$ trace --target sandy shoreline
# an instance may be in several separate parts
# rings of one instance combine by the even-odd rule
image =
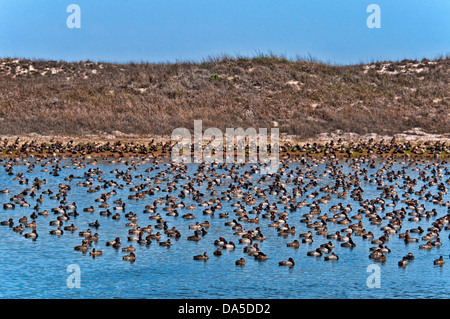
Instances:
[[[371,133],[362,135],[351,132],[343,132],[339,130],[332,133],[325,133],[319,134],[313,138],[302,138],[298,136],[280,133],[280,142],[285,142],[305,144],[310,143],[327,143],[340,140],[349,143],[366,142],[370,140],[377,142],[390,141],[394,138],[396,142],[402,143],[409,142],[415,144],[419,143],[432,142],[450,143],[450,132],[443,134],[434,134],[428,133],[419,128],[414,128],[394,135],[380,135],[375,133]],[[119,131],[114,131],[110,134],[88,134],[80,136],[43,135],[35,133],[20,135],[4,135],[0,136],[0,140],[7,140],[9,144],[19,138],[21,142],[27,142],[34,141],[38,143],[51,143],[57,141],[64,143],[72,141],[76,144],[81,143],[114,143],[120,141],[126,143],[130,142],[141,143],[147,143],[153,139],[157,142],[165,143],[171,140],[171,136],[157,135],[148,135],[126,134]]]

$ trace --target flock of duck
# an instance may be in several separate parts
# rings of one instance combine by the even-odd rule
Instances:
[[[170,155],[171,149],[176,143],[169,141],[156,141],[154,138],[147,143],[131,142],[124,142],[118,141],[101,143],[95,142],[77,143],[72,140],[65,143],[52,138],[49,142],[38,142],[34,140],[21,142],[19,137],[12,142],[5,138],[0,141],[0,151],[9,156],[21,156],[25,157],[35,154],[39,156],[52,155],[57,155],[84,156],[94,154],[106,154],[124,156],[142,156],[159,154],[166,155]],[[348,156],[352,156],[352,154],[363,154],[381,156],[401,155],[410,156],[430,156],[438,159],[441,155],[446,155],[450,154],[450,147],[446,142],[436,141],[429,141],[412,143],[408,141],[403,143],[398,141],[393,138],[389,141],[383,139],[379,141],[372,138],[366,141],[354,142],[347,142],[340,139],[324,143],[316,143],[294,144],[290,142],[280,143],[280,152],[311,154],[322,154],[326,156],[331,156],[341,154]]]
[[[339,158],[335,156],[315,158],[304,155],[300,157],[286,156],[280,158],[281,166],[276,174],[262,174],[264,164],[254,163],[241,164],[205,163],[196,165],[172,163],[168,158],[165,164],[151,154],[139,157],[103,158],[109,162],[126,165],[126,170],[112,169],[113,179],[103,179],[98,159],[77,157],[66,159],[60,157],[4,158],[1,162],[12,186],[0,191],[0,197],[4,200],[2,216],[7,216],[0,224],[29,239],[36,240],[42,236],[63,236],[67,232],[78,232],[81,243],[72,249],[94,257],[103,255],[103,249],[115,249],[125,253],[122,260],[134,262],[138,257],[135,246],[155,243],[169,248],[180,240],[211,242],[212,251],[193,256],[193,260],[208,261],[211,254],[220,258],[224,251],[240,250],[243,254],[234,263],[243,267],[249,259],[264,261],[282,256],[269,256],[262,249],[264,241],[274,241],[275,235],[293,240],[283,244],[293,249],[309,246],[307,256],[321,258],[325,261],[336,261],[340,258],[333,249],[338,245],[350,250],[356,247],[354,240],[357,236],[372,243],[367,256],[375,262],[386,262],[391,251],[388,246],[390,238],[397,237],[407,245],[417,243],[420,249],[433,250],[443,245],[443,231],[450,229],[450,203],[446,197],[450,183],[449,164],[444,160],[397,159],[392,157],[381,159],[367,157],[353,158]],[[127,237],[104,238],[100,231],[102,223],[126,218]],[[84,189],[88,193],[96,193],[94,202],[89,207],[78,207],[77,203],[69,200],[74,188]],[[207,235],[213,226],[209,219],[218,217],[223,220],[222,229],[231,229],[233,237],[224,235],[214,239]],[[46,179],[28,177],[38,169],[42,172],[65,179],[55,189],[46,188]],[[21,206],[30,213],[16,220],[7,213]],[[187,230],[170,225],[172,220],[181,218],[191,222]],[[406,267],[416,257],[411,252],[398,261],[399,267]],[[38,234],[37,227],[40,222],[55,227],[47,234]],[[127,207],[127,200],[142,204],[141,211],[132,212]],[[295,267],[294,258],[287,256],[277,264],[288,267]],[[83,213],[93,220],[86,225],[78,223],[76,217]],[[378,191],[377,195],[365,196],[364,186],[370,185]],[[424,221],[430,222],[428,228],[404,226]],[[130,193],[127,199],[118,198],[118,191],[128,189]],[[145,174],[133,175],[139,165],[146,167]],[[27,165],[26,172],[18,173],[14,168],[18,165]],[[445,262],[442,255],[432,262],[442,266]],[[75,176],[70,169],[84,170],[81,175]],[[332,199],[349,202],[330,205]],[[342,228],[334,232],[329,231],[330,226]],[[411,171],[416,171],[417,178],[410,178]],[[318,165],[325,165],[325,169],[319,173]],[[378,231],[367,231],[368,225]],[[51,208],[41,209],[46,205]]]

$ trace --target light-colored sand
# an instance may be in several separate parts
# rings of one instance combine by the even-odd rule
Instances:
[[[372,133],[361,135],[355,133],[338,131],[331,133],[322,133],[311,139],[302,139],[294,135],[280,134],[280,142],[303,143],[325,143],[340,139],[344,142],[363,142],[372,139],[375,141],[382,141],[389,142],[393,138],[398,142],[409,142],[413,144],[417,144],[427,142],[445,142],[450,145],[450,132],[446,134],[430,134],[424,131],[420,128],[415,128],[392,136],[386,135],[380,135]],[[27,141],[35,141],[39,143],[50,143],[58,141],[64,143],[66,143],[72,140],[75,144],[82,143],[97,143],[101,144],[109,142],[112,143],[119,141],[125,142],[146,143],[153,139],[158,142],[165,142],[170,141],[170,136],[140,136],[132,134],[128,134],[118,131],[114,131],[110,134],[94,135],[92,134],[81,137],[61,136],[47,136],[34,133],[22,136],[16,136],[10,135],[0,136],[2,140],[8,140],[8,142],[13,142],[19,137],[21,143]]]

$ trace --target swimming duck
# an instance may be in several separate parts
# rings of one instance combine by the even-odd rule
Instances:
[[[423,244],[418,247],[421,249],[431,250],[433,247],[433,246],[429,240],[426,244]]]
[[[245,259],[241,257],[239,260],[236,260],[235,265],[244,266],[245,264]]]
[[[96,222],[92,222],[88,224],[90,228],[91,227],[96,228],[100,227],[100,224],[98,220],[94,221]]]
[[[311,233],[307,236],[302,238],[302,243],[311,244],[312,244],[314,240],[313,239],[313,234]]]
[[[339,257],[333,252],[332,251],[331,255],[325,256],[324,259],[326,261],[334,261],[339,260]]]
[[[374,259],[381,256],[382,254],[381,248],[380,250],[379,248],[377,249],[370,254],[369,257],[370,259]]]
[[[279,266],[283,266],[292,267],[296,264],[295,263],[293,259],[294,258],[289,258],[288,260],[282,261],[279,262]]]
[[[201,240],[201,236],[200,236],[196,234],[195,234],[191,236],[189,236],[188,235],[187,240],[192,241],[199,241]]]
[[[340,234],[339,230],[338,232],[337,230],[335,234],[330,234],[325,237],[328,239],[338,239],[338,237],[341,237]]]
[[[59,226],[56,230],[52,230],[48,232],[52,235],[56,235],[59,236],[63,234],[63,230],[59,229],[61,228]]]
[[[243,248],[243,252],[250,255],[258,253],[260,251],[257,243],[253,244],[253,246],[247,246]]]
[[[224,239],[226,238],[220,237],[218,237],[220,238],[214,241],[214,245],[222,246],[226,244],[228,242]]]
[[[365,239],[372,239],[374,238],[374,234],[370,231],[368,233],[362,236],[364,240]]]
[[[404,258],[406,258],[408,260],[413,260],[416,258],[414,256],[411,252],[407,254]]]
[[[168,237],[172,237],[177,239],[181,237],[181,233],[178,230],[174,229],[174,231],[166,232],[166,233]]]
[[[6,221],[2,221],[0,224],[6,226],[13,227],[14,223],[12,218],[10,218],[10,219]]]
[[[13,209],[15,208],[15,204],[11,203],[4,203],[3,206],[4,209],[9,210]]]
[[[153,227],[150,225],[146,226],[148,227],[143,227],[141,230],[144,232],[151,234],[153,230]]]
[[[116,249],[120,248],[121,244],[120,242],[120,238],[118,237],[117,237],[112,241],[106,242],[106,246],[111,246]]]
[[[437,240],[431,242],[431,246],[432,245],[436,247],[438,247],[442,246],[442,241],[441,243],[440,238],[435,239]]]
[[[438,265],[442,266],[445,262],[443,259],[443,256],[440,256],[440,258],[435,260],[434,261],[434,265]]]
[[[405,243],[407,243],[418,242],[419,240],[418,238],[414,238],[412,237],[408,234],[409,235],[405,235],[405,240],[404,238]]]
[[[422,237],[422,240],[427,241],[431,240],[438,236],[439,235],[438,230],[439,229],[434,229],[433,231]]]
[[[85,243],[83,240],[82,245],[76,246],[74,248],[75,251],[80,251],[84,253],[87,252],[87,251],[89,248],[86,242]]]
[[[135,249],[131,244],[130,246],[122,248],[122,252],[132,252],[136,251],[136,247]]]
[[[19,223],[26,224],[28,222],[28,218],[25,216],[23,216],[23,217],[19,219]]]
[[[307,252],[307,256],[321,257],[322,255],[322,253],[320,249],[318,248],[315,250]]]
[[[242,237],[244,238],[241,238],[238,240],[240,244],[252,244],[252,236],[251,234],[247,234]]]
[[[300,246],[300,242],[298,240],[294,240],[293,242],[285,244],[287,245],[287,247],[299,248]]]
[[[85,241],[86,240],[89,242],[97,242],[99,238],[98,235],[98,233],[93,234],[95,235],[90,235],[85,237]]]
[[[133,235],[138,235],[142,236],[143,234],[143,233],[140,227],[138,227],[134,229],[129,229],[128,232],[128,234]]]
[[[223,245],[222,247],[227,250],[234,250],[235,248],[235,244],[231,241],[228,243]]]
[[[252,237],[252,240],[262,241],[266,240],[266,238],[260,231],[259,233]]]
[[[260,261],[264,261],[268,259],[268,256],[262,252],[260,250],[258,253],[254,255],[255,260]]]
[[[137,241],[138,244],[141,245],[149,245],[151,244],[151,240],[150,235],[148,235],[144,238],[143,239],[141,235]]]
[[[209,259],[209,255],[208,257],[207,252],[205,252],[201,255],[197,255],[193,257],[194,260],[198,260],[207,261]]]
[[[413,233],[420,234],[424,232],[424,229],[423,231],[422,227],[419,226],[419,227],[411,229],[410,232]]]
[[[341,244],[341,247],[352,248],[354,248],[356,245],[353,241],[351,237],[347,237],[350,239],[348,241]]]
[[[64,230],[73,232],[77,230],[77,228],[78,227],[74,226],[74,224],[69,225],[71,226],[66,226],[63,228]]]
[[[117,206],[116,206],[112,209],[117,210],[124,210],[125,209],[125,205],[127,204],[123,203],[121,204],[123,205]]]
[[[199,229],[201,230],[195,230],[194,233],[195,235],[204,236],[208,233],[207,232],[204,228]]]
[[[13,231],[16,232],[22,233],[24,230],[24,226],[23,228],[22,224],[20,224],[18,225],[13,227]]]
[[[122,260],[123,259],[125,261],[132,261],[132,262],[136,260],[136,256],[132,251],[129,255],[123,256]]]
[[[165,246],[168,247],[172,246],[172,241],[171,243],[170,239],[166,239],[168,240],[165,242],[159,242],[160,247],[161,246]]]
[[[38,237],[38,235],[35,229],[33,229],[32,232],[28,233],[27,233],[23,236],[26,238],[37,239]]]
[[[60,216],[55,219],[57,220],[51,221],[50,220],[49,225],[54,226],[62,226],[63,224],[63,222]]]
[[[408,264],[407,258],[405,257],[403,257],[402,260],[399,261],[398,264],[399,267],[406,267]]]
[[[49,212],[46,210],[45,210],[41,212],[38,212],[38,215],[43,216],[49,216]]]
[[[199,224],[199,225],[204,228],[209,228],[211,226],[209,222],[210,221],[205,221]]]
[[[87,212],[91,213],[95,212],[95,210],[93,206],[89,206],[91,207],[85,208],[84,207],[83,212]]]
[[[190,225],[188,228],[192,230],[197,230],[201,229],[202,226],[198,223],[200,222],[196,222],[196,224],[194,225]]]
[[[148,235],[151,237],[149,238],[155,240],[159,241],[161,237],[161,236],[160,232],[155,233],[157,234],[152,234]]]
[[[90,251],[90,256],[95,257],[100,256],[102,255],[102,251],[99,251],[94,248],[93,248],[91,252]]]
[[[376,262],[380,262],[382,263],[386,262],[387,258],[386,257],[383,253],[380,253],[382,254],[377,257],[376,257],[372,259]]]

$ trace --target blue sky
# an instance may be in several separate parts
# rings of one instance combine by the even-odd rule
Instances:
[[[310,56],[321,61],[334,64],[350,64],[370,61],[432,58],[449,55],[450,49],[450,0],[307,0],[120,0],[0,0],[0,57],[12,57],[74,61],[85,60],[111,62],[154,62],[199,61],[210,56],[216,57],[226,54],[232,56],[252,56],[262,53],[271,53],[292,59]],[[67,16],[66,7],[71,4],[78,4],[81,9],[81,29],[69,29],[66,24]],[[378,4],[381,9],[381,29],[368,29],[366,22],[369,15],[365,10],[369,4]]]

